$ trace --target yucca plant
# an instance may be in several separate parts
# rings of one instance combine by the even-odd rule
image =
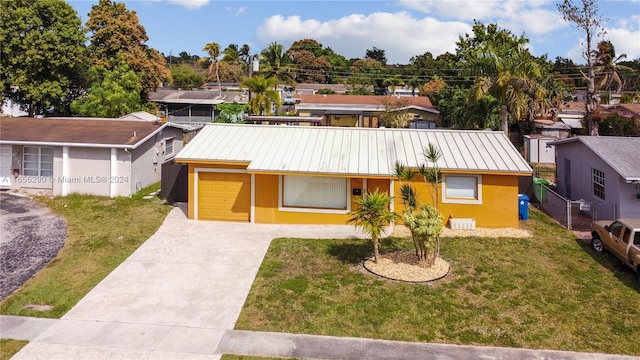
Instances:
[[[374,247],[374,260],[377,264],[380,256],[379,251],[379,240],[385,229],[389,225],[398,218],[398,215],[390,210],[390,205],[393,198],[377,189],[372,192],[365,192],[361,199],[355,200],[358,208],[349,213],[350,218],[348,223],[352,223],[357,227],[361,228],[363,232],[370,236]]]

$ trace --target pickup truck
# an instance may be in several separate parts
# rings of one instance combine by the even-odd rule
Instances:
[[[596,221],[591,224],[592,242],[592,246],[595,251],[600,252],[604,251],[605,249],[617,257],[635,272],[640,286],[640,219],[619,219],[614,221]]]

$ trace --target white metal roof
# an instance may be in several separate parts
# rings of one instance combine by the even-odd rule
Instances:
[[[531,173],[532,169],[502,132],[441,130],[348,128],[213,124],[208,124],[175,156],[178,162],[211,161],[248,163],[249,172],[308,173],[372,176],[392,176],[396,160],[413,168],[425,162],[422,150],[431,142],[443,152],[438,164],[442,170],[459,170],[477,172],[498,172]]]

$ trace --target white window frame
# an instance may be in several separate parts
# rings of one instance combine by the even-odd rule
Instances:
[[[173,137],[165,139],[165,147],[164,145],[165,156],[173,155],[175,151],[174,147],[175,145],[175,137]],[[171,152],[168,152],[167,150],[167,146],[170,142],[171,146]]]
[[[22,176],[53,177],[54,168],[54,151],[53,147],[26,146],[23,146]],[[51,169],[43,169],[42,164],[43,164],[42,155],[43,157],[42,150],[45,149],[51,149]],[[36,161],[26,160],[27,155],[37,155],[38,158],[37,163],[37,168],[29,167],[28,168],[27,163],[34,164]],[[34,152],[30,152],[28,153],[27,149],[37,149],[37,154]],[[43,175],[43,171],[51,171],[51,175]],[[27,174],[27,171],[37,171],[37,174]]]
[[[278,178],[279,183],[278,206],[278,210],[282,212],[294,212],[313,213],[336,214],[348,214],[351,210],[350,192],[351,186],[351,178],[338,178],[341,179],[345,179],[345,187],[345,193],[346,209],[321,208],[311,207],[291,207],[283,205],[284,191],[284,176],[296,176],[294,175],[279,175]],[[312,177],[314,176],[306,175]]]
[[[606,191],[605,174],[604,172],[595,168],[592,168],[592,192],[594,196],[600,199],[605,200],[606,195]],[[597,191],[598,187],[602,188]],[[598,195],[601,193],[602,196]]]
[[[461,175],[454,174],[449,175],[444,175],[442,182],[442,203],[461,204],[482,204],[482,175],[475,175],[459,174]],[[475,178],[476,182],[476,198],[449,197],[447,195],[447,179],[452,178]]]

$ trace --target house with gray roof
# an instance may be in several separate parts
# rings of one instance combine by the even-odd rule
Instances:
[[[185,137],[199,128],[158,121],[154,115],[146,113],[132,113],[120,119],[104,118],[42,118],[0,117],[0,189],[34,189],[51,191],[53,195],[60,196],[76,193],[115,197],[120,196],[129,196],[161,180],[163,164],[172,160],[183,147]]]
[[[596,206],[591,210],[597,214],[598,219],[611,219],[623,217],[632,218],[640,218],[640,137],[608,137],[578,136],[549,143],[556,147],[556,168],[557,190],[563,196],[572,200],[584,200]]]

